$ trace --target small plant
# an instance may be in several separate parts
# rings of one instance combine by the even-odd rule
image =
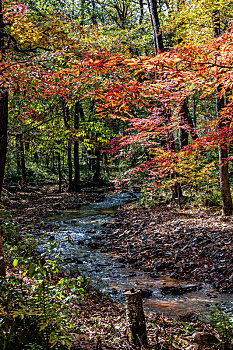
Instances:
[[[5,250],[9,273],[6,278],[1,278],[0,283],[0,338],[1,350],[50,349],[60,344],[70,348],[71,344],[71,334],[74,328],[72,321],[74,321],[74,316],[79,317],[75,312],[75,305],[81,302],[84,294],[84,290],[82,286],[84,280],[81,276],[69,278],[65,277],[60,271],[56,260],[52,260],[45,257],[38,259],[38,254],[35,248],[35,241],[31,236],[23,231],[19,233],[19,229],[11,220],[10,215],[2,210],[1,215],[4,220],[2,227]],[[73,307],[71,312],[71,303]]]
[[[220,340],[220,349],[227,350],[231,349],[233,348],[232,344],[233,336],[233,321],[232,317],[231,317],[224,312],[224,310],[219,307],[213,307],[209,316],[210,322],[210,323],[217,332],[219,334]]]
[[[71,331],[72,328],[71,319],[70,303],[78,304],[81,300],[85,290],[81,287],[83,280],[81,276],[70,279],[57,277],[58,269],[55,261],[49,261],[43,266],[29,265],[29,269],[23,274],[23,278],[12,276],[1,280],[0,287],[0,343],[5,344],[5,349],[24,349],[32,343],[39,346],[43,346],[43,349],[48,349],[53,347],[58,343],[70,347]]]

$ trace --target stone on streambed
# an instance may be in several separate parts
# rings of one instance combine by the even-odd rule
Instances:
[[[171,264],[170,262],[160,261],[159,262],[155,262],[154,265],[154,267],[156,271],[160,271],[165,269],[169,267]]]
[[[118,289],[114,287],[113,287],[110,292],[112,295],[117,295],[118,293]]]
[[[179,286],[181,285],[165,286],[160,289],[162,294],[179,295],[191,292],[200,289],[200,285],[194,284],[187,284],[189,285]]]
[[[50,241],[54,241],[55,240],[55,236],[54,235],[50,235],[48,239]]]
[[[82,263],[84,262],[79,259],[75,257],[71,258],[67,258],[63,259],[64,263],[69,263],[84,264]]]
[[[97,249],[101,247],[104,243],[102,241],[98,241],[94,240],[92,241],[88,241],[86,244],[86,246],[92,249]]]
[[[152,296],[153,292],[152,290],[145,288],[139,288],[139,289],[141,293],[142,298],[147,298],[151,296]]]

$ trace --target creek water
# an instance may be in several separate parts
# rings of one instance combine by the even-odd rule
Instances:
[[[148,289],[151,295],[144,299],[144,306],[146,311],[151,312],[160,312],[166,315],[174,317],[192,312],[208,313],[211,306],[220,305],[228,314],[233,315],[233,295],[225,294],[220,294],[209,285],[205,284],[200,284],[198,290],[179,295],[162,294],[161,289],[165,286],[186,286],[194,282],[178,281],[165,276],[160,276],[157,278],[152,278],[149,273],[134,269],[126,264],[120,263],[114,253],[109,253],[101,252],[101,246],[103,246],[106,235],[106,226],[111,223],[115,222],[114,214],[119,206],[135,199],[138,195],[127,193],[123,194],[119,194],[109,195],[101,202],[83,206],[76,210],[65,210],[60,214],[50,218],[45,232],[39,246],[39,250],[44,252],[49,251],[55,254],[59,254],[60,263],[63,269],[69,272],[74,272],[79,271],[86,277],[90,278],[91,282],[102,291],[107,293],[114,299],[124,303],[124,291],[133,288]]]

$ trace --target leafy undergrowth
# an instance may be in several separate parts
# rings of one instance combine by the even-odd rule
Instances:
[[[44,276],[42,284],[37,280],[27,278],[20,275],[16,271],[1,281],[1,314],[0,343],[5,350],[22,349],[53,349],[94,350],[98,349],[107,350],[127,349],[131,350],[135,349],[127,342],[125,314],[124,309],[88,284],[83,284],[84,290],[80,285],[81,279],[58,277],[52,279]],[[231,343],[233,332],[231,321],[221,311],[217,310],[209,321],[198,318],[194,313],[182,317],[178,320],[168,318],[161,315],[150,314],[146,317],[149,345],[148,349],[154,350],[189,349],[231,349]],[[216,342],[210,346],[206,345],[199,347],[194,342],[195,332],[203,332],[214,335]],[[48,270],[43,267],[44,271]]]

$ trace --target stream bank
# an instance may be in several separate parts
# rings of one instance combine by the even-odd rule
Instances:
[[[138,197],[133,193],[108,195],[104,200],[91,204],[82,206],[76,210],[66,210],[56,216],[52,216],[47,224],[44,240],[40,247],[41,251],[50,250],[50,246],[57,242],[56,246],[53,250],[53,254],[59,254],[63,268],[67,272],[75,273],[79,272],[91,280],[94,285],[117,301],[124,302],[124,291],[133,288],[140,288],[145,299],[144,305],[148,312],[159,312],[169,316],[176,317],[192,312],[208,313],[211,306],[219,305],[229,313],[233,315],[233,306],[232,285],[227,279],[224,284],[216,284],[223,279],[214,272],[219,270],[227,259],[230,252],[223,251],[222,246],[226,249],[230,236],[231,223],[222,222],[211,230],[211,222],[208,217],[208,228],[206,218],[200,218],[196,215],[191,216],[186,213],[178,213],[171,210],[151,210],[139,208],[129,203],[123,210],[118,208]],[[220,245],[222,255],[224,254],[225,260],[220,261],[220,267],[215,266],[216,260],[210,259],[214,243],[216,251]],[[221,242],[213,243],[214,239],[210,240],[210,234],[215,235],[217,229]],[[218,291],[213,284],[210,276],[219,277],[215,286],[219,286]],[[207,256],[203,256],[203,249],[211,248]],[[223,274],[229,273],[230,266],[226,264]],[[213,273],[204,272],[208,268]],[[201,241],[201,248],[197,243]],[[191,221],[193,225],[190,230]],[[196,275],[191,273],[197,271]]]
[[[129,349],[125,335],[125,322],[124,311],[121,307],[106,296],[98,292],[94,292],[96,296],[92,299],[93,289],[90,289],[90,293],[85,296],[84,304],[78,305],[78,312],[80,316],[75,320],[79,325],[83,338],[74,349],[96,349],[96,340],[98,336],[103,337],[103,342],[107,342],[108,346],[102,349]],[[52,223],[46,224],[48,215],[57,215],[58,221],[62,221],[66,221],[65,225],[73,225],[72,219],[78,224],[77,215],[74,219],[74,211],[79,208],[82,201],[82,195],[59,194],[51,192],[46,189],[43,193],[41,189],[39,193],[34,192],[31,196],[22,195],[16,199],[8,198],[8,205],[11,204],[11,208],[15,222],[19,224],[23,233],[24,231],[31,232],[37,236],[41,236],[42,232],[46,229],[51,240],[54,244],[54,226]],[[147,314],[147,320],[148,332],[150,343],[156,344],[155,349],[171,349],[170,343],[171,337],[174,337],[176,344],[181,349],[190,348],[191,336],[195,331],[207,330],[212,331],[206,323],[198,322],[194,312],[184,315],[181,319],[182,323],[170,318],[157,314]],[[115,209],[104,208],[105,213],[101,211],[100,215],[106,215],[108,218],[108,222],[101,221],[102,225],[102,231],[100,233],[104,241],[102,243],[98,237],[97,227],[94,229],[89,228],[89,233],[91,240],[87,239],[87,246],[83,245],[83,249],[90,249],[88,245],[96,242],[100,243],[98,249],[104,250],[107,249],[111,236],[115,231],[120,229],[121,225],[125,223],[125,219],[121,211],[114,213]],[[142,213],[147,210],[135,207],[128,203],[127,207],[120,208],[124,214],[131,213],[128,218],[132,225],[128,227],[136,231],[136,238],[137,232],[133,224],[136,219],[132,218],[136,215],[138,220],[143,219]],[[62,210],[66,208],[64,202],[68,204],[69,208],[75,208],[75,210],[69,209],[69,217],[67,221],[63,214],[62,220],[61,220]],[[126,265],[118,260],[122,258],[117,249],[116,254],[117,264]],[[75,267],[87,264],[78,264],[75,260],[65,262],[71,264]],[[113,298],[116,292],[115,287],[111,290],[107,289]],[[124,236],[121,231],[118,238],[124,243]],[[101,197],[94,195],[96,201],[100,202]],[[83,201],[88,202],[88,194]],[[95,252],[97,247],[92,246],[92,250]],[[122,216],[116,221],[118,214]],[[163,209],[159,214],[163,215]],[[132,268],[132,264],[129,264],[129,268]],[[140,215],[138,210],[142,210]],[[59,231],[59,226],[55,229]],[[127,239],[127,231],[125,235]],[[112,255],[113,248],[110,253]],[[132,278],[138,277],[134,275]],[[12,272],[12,265],[10,269]],[[89,340],[92,339],[94,343]],[[86,211],[85,207],[82,208]],[[73,206],[75,200],[75,206]]]

